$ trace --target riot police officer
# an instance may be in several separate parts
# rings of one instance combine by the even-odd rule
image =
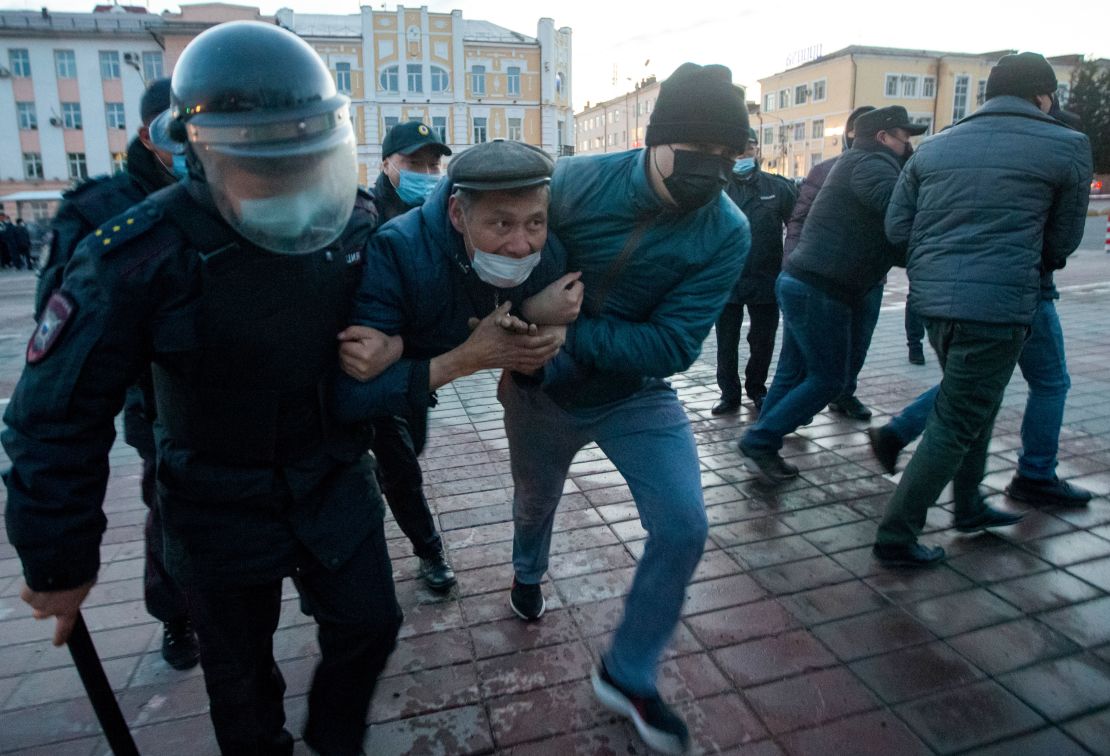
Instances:
[[[171,135],[187,144],[188,177],[104,224],[78,247],[59,290],[50,297],[27,349],[27,364],[7,410],[3,443],[9,455],[7,529],[24,565],[24,597],[38,617],[57,617],[55,643],[64,641],[96,576],[113,421],[127,389],[146,365],[152,364],[158,407],[158,481],[167,567],[185,588],[197,633],[217,741],[226,754],[292,753],[282,705],[285,686],[272,654],[272,636],[279,621],[282,577],[294,575],[317,622],[321,656],[309,695],[305,742],[320,753],[358,753],[370,698],[400,626],[368,438],[361,428],[338,425],[322,410],[336,358],[335,336],[345,324],[373,215],[356,211],[357,170],[349,104],[312,48],[287,30],[255,22],[232,22],[202,32],[184,51],[173,74]]]

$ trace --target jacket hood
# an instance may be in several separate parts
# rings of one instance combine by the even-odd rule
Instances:
[[[1009,95],[1001,95],[988,100],[975,112],[958,122],[958,124],[977,117],[995,115],[1015,115],[1027,117],[1043,121],[1050,124],[1058,125],[1058,120],[1044,113],[1030,101],[1020,97]]]
[[[419,209],[425,229],[431,243],[446,253],[453,263],[465,272],[470,271],[470,261],[461,235],[451,223],[448,212],[448,201],[454,190],[454,184],[449,177],[444,177]]]

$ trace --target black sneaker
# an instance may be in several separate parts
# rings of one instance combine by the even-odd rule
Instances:
[[[447,591],[456,584],[456,577],[452,567],[446,560],[445,555],[441,552],[428,559],[420,558],[419,575],[429,589],[439,592]]]
[[[737,400],[727,400],[723,398],[711,409],[711,414],[715,416],[730,414],[734,414],[738,412],[740,408],[740,402]]]
[[[831,410],[837,413],[850,418],[858,420],[869,420],[872,416],[872,412],[854,396],[849,396],[840,398],[828,405]]]
[[[995,527],[1001,527],[1015,524],[1023,519],[1024,514],[1012,513],[998,510],[984,504],[982,509],[974,515],[969,517],[955,518],[953,524],[956,530],[963,533],[975,532]]]
[[[887,474],[895,474],[897,467],[897,459],[904,445],[898,437],[885,426],[873,427],[868,428],[868,434],[871,448],[874,455]]]
[[[601,664],[592,671],[591,679],[595,694],[604,707],[630,719],[644,742],[653,750],[667,754],[683,754],[689,748],[689,730],[681,719],[658,695],[651,697],[640,697],[624,692],[612,679],[602,663]]]
[[[925,365],[925,358],[922,344],[917,343],[908,345],[908,362],[915,365]]]
[[[1085,507],[1093,497],[1092,492],[1055,477],[1050,480],[1036,480],[1016,474],[1004,491],[1011,499],[1036,505],[1051,505],[1069,507]]]
[[[799,473],[798,468],[782,459],[778,452],[753,449],[744,446],[743,442],[738,442],[739,453],[753,463],[754,469],[749,465],[749,469],[757,473],[760,481],[769,486],[776,486],[797,477]]]
[[[916,542],[911,544],[875,544],[872,550],[873,556],[885,566],[924,567],[932,566],[945,558],[945,550],[940,547],[928,547]]]
[[[162,655],[165,661],[173,668],[179,670],[186,670],[196,666],[199,661],[199,651],[197,639],[190,620],[185,619],[163,623]]]
[[[530,622],[538,619],[545,613],[546,603],[539,584],[528,584],[520,583],[514,578],[510,595],[510,606],[515,614],[525,621]]]

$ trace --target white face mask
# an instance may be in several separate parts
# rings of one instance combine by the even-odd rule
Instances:
[[[475,248],[471,264],[479,279],[498,288],[513,288],[522,284],[530,275],[540,261],[541,252],[537,251],[522,258],[514,258],[482,251]]]
[[[300,192],[295,194],[281,195],[263,199],[239,200],[239,215],[243,224],[266,236],[289,239],[295,238],[309,230],[312,222],[319,208],[310,192]]]

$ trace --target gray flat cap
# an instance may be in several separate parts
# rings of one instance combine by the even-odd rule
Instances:
[[[554,167],[554,162],[548,154],[539,148],[517,141],[494,140],[473,146],[453,159],[448,166],[448,175],[455,187],[475,191],[492,191],[516,189],[537,186],[549,183]]]

